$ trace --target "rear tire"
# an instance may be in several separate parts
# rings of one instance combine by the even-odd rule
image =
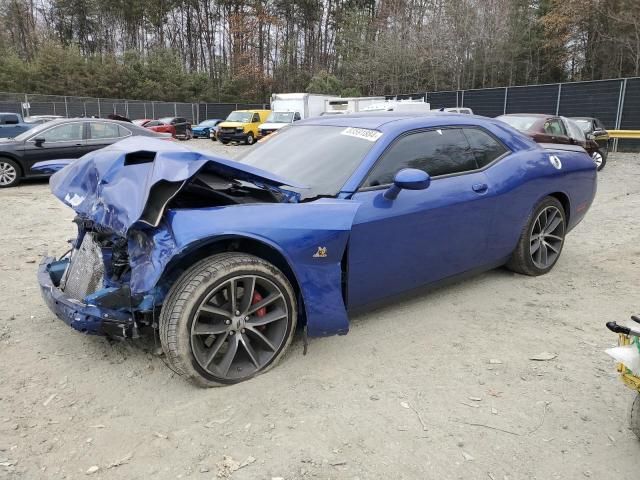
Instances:
[[[22,171],[20,167],[14,160],[4,157],[0,157],[0,188],[9,188],[14,187],[18,185],[21,179]]]
[[[171,288],[162,308],[159,327],[162,347],[171,366],[175,371],[199,386],[208,387],[232,384],[247,380],[272,368],[283,356],[293,338],[297,322],[297,306],[293,288],[283,273],[270,263],[258,257],[241,253],[223,253],[206,258],[189,268]]]
[[[630,427],[633,433],[640,439],[640,392],[636,396],[631,409]]]
[[[599,150],[597,150],[592,154],[592,158],[597,167],[597,171],[600,171],[605,167],[607,154],[606,153]]]
[[[548,273],[559,259],[562,249],[566,232],[566,216],[563,206],[555,197],[547,196],[538,203],[522,232],[516,248],[506,266],[512,271],[531,276],[538,276]]]

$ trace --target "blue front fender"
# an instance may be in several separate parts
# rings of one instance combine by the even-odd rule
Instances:
[[[261,242],[275,250],[286,260],[294,275],[304,302],[308,334],[312,336],[322,336],[347,333],[349,326],[342,289],[342,260],[349,237],[353,219],[360,204],[351,200],[323,199],[313,202],[298,204],[254,204],[202,209],[171,210],[167,212],[164,222],[158,227],[144,232],[130,231],[129,251],[132,270],[131,285],[132,293],[150,292],[160,281],[169,264],[176,267],[193,250],[217,240],[229,238],[246,238]]]

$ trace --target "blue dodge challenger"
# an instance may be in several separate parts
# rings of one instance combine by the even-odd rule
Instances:
[[[72,327],[83,332],[124,338],[157,331],[171,367],[201,387],[241,382],[269,369],[282,357],[299,325],[305,337],[348,333],[349,312],[377,304],[404,293],[503,265],[526,276],[549,273],[561,254],[566,234],[582,220],[596,193],[596,167],[580,147],[537,144],[504,123],[488,118],[440,113],[424,116],[390,113],[325,117],[298,122],[277,132],[237,161],[201,154],[171,143],[132,137],[70,163],[51,178],[51,192],[76,211],[77,236],[68,255],[43,259],[38,273],[42,294],[50,309]]]

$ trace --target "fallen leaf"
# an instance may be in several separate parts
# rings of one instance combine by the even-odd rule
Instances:
[[[409,403],[402,401],[404,402],[400,402],[400,406],[406,409],[409,409],[410,407]]]
[[[248,456],[247,459],[240,464],[238,468],[243,468],[255,462],[256,460],[256,458],[252,456]]]
[[[108,467],[108,468],[112,468],[120,466],[130,461],[133,456],[133,452],[131,452],[122,458],[111,463]]]
[[[97,472],[100,468],[99,466],[95,465],[90,467],[89,467],[86,472],[86,474],[92,474]]]
[[[230,420],[229,418],[225,418],[223,419],[215,419],[210,421],[206,424],[205,425],[206,428],[213,428],[217,426],[217,425],[221,425],[225,423]]]
[[[535,361],[549,361],[554,359],[558,356],[555,354],[547,352],[543,352],[541,353],[533,356],[529,358],[530,360]]]

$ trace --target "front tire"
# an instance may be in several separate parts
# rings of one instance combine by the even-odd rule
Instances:
[[[518,273],[533,276],[538,276],[548,273],[553,267],[559,258],[563,247],[566,230],[566,216],[563,206],[555,197],[547,196],[538,203],[522,232],[516,248],[506,267]]]
[[[232,384],[247,380],[270,369],[281,359],[292,340],[297,322],[297,307],[293,288],[283,273],[270,263],[258,257],[240,253],[223,253],[204,259],[188,269],[172,287],[162,308],[159,327],[162,347],[173,369],[199,386],[208,387]]]
[[[21,177],[21,170],[19,165],[14,161],[8,158],[0,158],[0,188],[8,188],[12,187],[17,186],[20,181]]]
[[[247,136],[245,141],[246,145],[251,145],[253,144],[255,140],[253,134],[251,133],[250,132]]]

